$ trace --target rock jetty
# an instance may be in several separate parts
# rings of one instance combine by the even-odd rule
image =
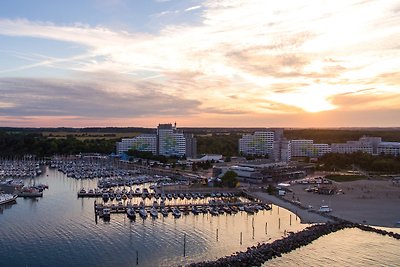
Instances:
[[[368,226],[353,223],[345,221],[340,221],[340,222],[311,225],[302,231],[291,234],[283,239],[277,240],[271,243],[265,243],[250,247],[244,252],[237,252],[229,256],[223,257],[217,260],[195,263],[188,265],[192,267],[240,266],[260,266],[267,261],[275,257],[279,257],[283,254],[309,244],[320,237],[346,228],[358,228],[364,231],[374,232],[378,234],[385,235],[398,239],[400,239],[400,234],[378,229]]]

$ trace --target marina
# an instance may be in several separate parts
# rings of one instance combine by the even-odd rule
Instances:
[[[165,217],[159,206],[156,217],[150,214],[155,198],[149,199],[135,198],[138,206],[142,200],[146,205],[142,217],[135,208],[135,220],[128,217],[127,210],[117,213],[110,210],[105,213],[106,218],[95,222],[94,199],[77,198],[77,193],[83,188],[94,188],[98,185],[96,179],[77,180],[73,179],[54,169],[47,169],[45,173],[36,178],[36,183],[48,184],[49,188],[43,198],[32,199],[26,198],[19,199],[17,204],[4,210],[0,217],[0,222],[4,227],[0,228],[0,246],[5,249],[0,250],[0,265],[25,266],[44,266],[59,266],[60,251],[69,255],[65,262],[65,266],[81,266],[117,264],[123,266],[131,266],[136,264],[136,251],[138,255],[138,266],[175,266],[224,256],[253,244],[271,239],[278,239],[283,235],[285,230],[296,231],[304,228],[294,216],[290,226],[289,212],[272,205],[271,210],[264,209],[252,215],[244,211],[230,214],[225,213],[214,216],[209,212],[195,215],[190,209],[189,214],[174,208]],[[183,205],[202,201],[209,202],[207,198],[193,200],[193,196],[190,203],[185,199],[170,200]],[[186,233],[186,256],[183,255],[183,237]],[[118,201],[106,202],[107,208],[112,204],[118,205]],[[127,206],[129,199],[120,201]],[[29,229],[19,227],[22,225],[30,225]],[[102,199],[95,199],[99,204],[103,204]],[[267,234],[265,225],[268,221]],[[139,186],[142,192],[144,186]],[[242,232],[242,242],[239,241]],[[83,257],[81,251],[86,251]],[[232,236],[236,237],[232,243]],[[157,249],[157,256],[153,253]]]
[[[114,197],[105,202],[102,195],[94,199],[90,198],[77,197],[83,187],[95,192],[98,184],[98,178],[88,179],[72,179],[58,170],[47,168],[44,173],[36,178],[34,183],[45,185],[49,188],[44,198],[20,198],[15,206],[6,204],[0,206],[0,222],[4,227],[0,228],[0,246],[5,249],[0,250],[0,265],[25,266],[60,266],[59,260],[66,252],[69,256],[62,265],[69,266],[111,265],[132,266],[177,266],[212,261],[239,251],[243,251],[260,243],[268,243],[304,229],[309,225],[300,223],[300,219],[293,213],[278,206],[265,204],[232,191],[219,191],[215,189],[208,192],[198,189],[189,192],[186,187],[174,190],[154,191],[157,187],[153,182],[130,187],[126,186],[124,191],[137,191],[152,193],[151,198],[141,196],[118,200]],[[389,254],[380,263],[397,261],[395,257]],[[122,194],[123,187],[110,188],[116,193],[118,188]],[[370,249],[364,253],[374,253]],[[20,226],[30,225],[29,229]],[[85,251],[83,257],[81,251]]]

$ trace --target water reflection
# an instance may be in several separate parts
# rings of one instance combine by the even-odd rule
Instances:
[[[134,221],[129,220],[125,214],[112,214],[110,222],[98,220],[97,225],[94,219],[94,199],[86,198],[77,198],[77,193],[81,187],[94,188],[97,184],[97,179],[80,181],[70,178],[54,170],[47,170],[46,174],[37,178],[37,182],[48,184],[50,189],[44,192],[44,196],[36,201],[18,198],[16,206],[0,215],[0,248],[0,266],[109,266],[113,265],[130,266],[135,264],[138,256],[138,266],[173,266],[198,261],[215,259],[235,252],[257,243],[280,238],[286,231],[296,231],[304,228],[291,212],[275,206],[269,211],[261,211],[254,215],[249,215],[245,212],[229,215],[211,216],[210,214],[188,215],[176,219],[171,215],[154,220],[149,218],[144,220],[139,217]],[[183,256],[184,234],[186,234],[186,257]],[[146,203],[152,204],[153,200],[146,199]],[[196,199],[198,203],[209,200]],[[180,204],[179,199],[170,202]],[[139,203],[142,199],[131,199]],[[242,232],[242,244],[239,243]],[[292,215],[292,221],[290,226],[290,215]]]

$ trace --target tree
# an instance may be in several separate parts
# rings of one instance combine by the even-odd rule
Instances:
[[[237,176],[238,176],[236,172],[229,170],[231,171],[227,171],[221,178],[223,186],[234,187],[238,184]]]

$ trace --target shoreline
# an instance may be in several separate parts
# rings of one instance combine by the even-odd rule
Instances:
[[[324,223],[328,222],[332,222],[333,220],[329,218],[318,213],[312,212],[299,206],[293,204],[288,201],[283,200],[273,195],[270,195],[266,193],[262,192],[253,192],[249,194],[269,204],[273,204],[288,210],[295,214],[300,218],[300,222],[303,224]]]

